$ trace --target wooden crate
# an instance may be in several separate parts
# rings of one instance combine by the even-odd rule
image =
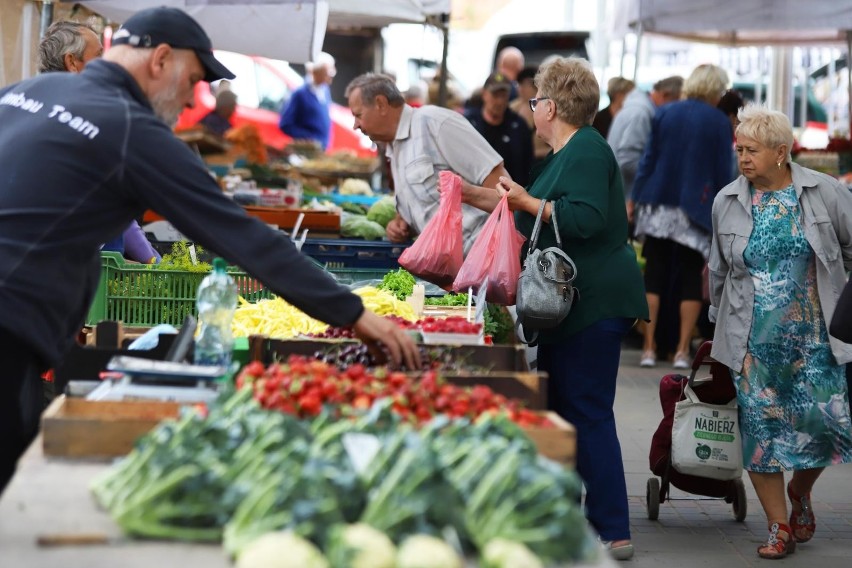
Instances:
[[[487,386],[497,393],[510,398],[522,401],[526,407],[535,410],[543,410],[547,408],[547,374],[543,372],[513,372],[498,371],[490,372],[463,374],[446,374],[442,375],[449,383],[464,387],[472,387],[476,385],[483,385]]]
[[[42,416],[43,451],[46,456],[80,458],[108,458],[126,455],[132,449],[138,438],[147,433],[163,419],[178,417],[180,405],[173,402],[143,401],[89,401],[84,399],[59,396],[51,403]]]
[[[524,432],[535,444],[540,454],[553,460],[568,465],[573,465],[576,453],[576,431],[573,425],[567,422],[554,412],[549,411],[544,414],[554,426],[548,427],[523,428]]]
[[[459,373],[445,373],[441,375],[449,382],[460,386],[471,387],[479,384],[488,386],[494,391],[507,397],[522,400],[530,409],[539,410],[547,408],[547,374],[543,372],[529,372],[523,347],[510,345],[478,346],[454,346],[453,351],[464,363],[487,369],[481,372]],[[249,347],[248,360],[258,360],[267,365],[277,359],[285,359],[291,355],[313,356],[317,352],[347,341],[318,339],[295,340],[279,340],[256,335],[249,338]]]
[[[305,213],[300,230],[308,229],[313,232],[334,233],[339,233],[340,227],[340,214],[327,211],[317,211],[306,209],[294,209],[279,207],[243,206],[249,215],[256,217],[268,224],[277,225],[280,229],[287,230],[293,229],[300,213]],[[149,210],[144,213],[143,220],[147,223],[164,219],[161,215]]]

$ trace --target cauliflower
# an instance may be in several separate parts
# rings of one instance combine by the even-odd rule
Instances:
[[[523,543],[500,538],[495,538],[487,543],[482,552],[482,568],[543,568],[543,565],[539,558]]]
[[[373,192],[371,187],[367,181],[357,178],[346,178],[340,186],[338,191],[340,195],[357,195],[372,196]]]
[[[414,535],[404,540],[399,549],[397,557],[397,568],[463,568],[463,562],[454,549],[441,539],[427,535]]]
[[[331,531],[328,545],[326,550],[333,568],[394,568],[396,561],[396,548],[390,539],[383,533],[366,524],[360,523],[356,524],[335,526]]]
[[[310,542],[291,532],[280,531],[267,533],[248,544],[238,558],[235,568],[329,568],[328,562],[319,550]]]

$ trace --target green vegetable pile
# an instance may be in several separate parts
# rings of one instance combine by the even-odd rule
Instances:
[[[193,264],[188,241],[176,241],[172,246],[171,252],[162,256],[161,262],[155,265],[147,265],[153,270],[176,270],[197,273],[208,273],[212,271],[212,265],[206,262],[197,262],[197,264]],[[195,244],[196,259],[200,258],[205,251],[201,246]]]
[[[405,269],[399,268],[398,270],[389,272],[385,274],[381,282],[377,287],[393,294],[398,299],[403,301],[412,294],[415,283],[415,278]]]
[[[259,408],[248,388],[223,396],[204,419],[197,411],[188,411],[175,421],[166,421],[138,442],[133,452],[93,482],[91,491],[127,534],[144,537],[196,541],[223,541],[226,550],[239,558],[238,566],[249,567],[248,558],[269,557],[270,532],[289,531],[277,540],[299,543],[300,557],[310,565],[336,568],[389,567],[394,543],[400,544],[395,566],[433,566],[422,562],[426,542],[435,541],[446,549],[439,554],[448,560],[440,566],[459,565],[450,560],[461,552],[472,556],[490,550],[490,566],[500,566],[494,559],[505,555],[506,544],[488,546],[496,540],[519,544],[546,563],[593,559],[596,548],[578,504],[580,482],[576,474],[538,455],[534,444],[506,417],[489,416],[475,423],[438,416],[418,430],[392,413],[390,399],[379,400],[368,411],[349,420],[334,420],[325,412],[309,422]],[[279,560],[266,566],[294,566]],[[306,542],[329,555],[326,560]],[[444,543],[443,538],[454,544],[458,553]],[[246,562],[239,556],[247,550]]]

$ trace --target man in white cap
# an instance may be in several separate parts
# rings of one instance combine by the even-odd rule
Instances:
[[[210,39],[194,19],[176,8],[152,8],[135,13],[115,34],[112,48],[101,58],[88,63],[82,73],[47,73],[0,89],[0,206],[0,359],[4,365],[0,394],[0,491],[12,476],[18,459],[37,434],[42,405],[41,374],[61,361],[82,326],[99,280],[101,244],[121,233],[131,220],[150,208],[168,218],[180,232],[246,270],[280,296],[313,317],[337,326],[350,326],[373,349],[380,340],[394,361],[419,366],[417,347],[401,328],[365,309],[360,299],[299,253],[284,234],[251,217],[221,191],[198,156],[172,133],[171,126],[183,108],[192,105],[194,86],[199,81],[233,77],[232,73],[213,57]]]
[[[297,140],[312,140],[318,142],[323,149],[327,149],[330,143],[331,135],[331,123],[329,111],[331,100],[330,85],[336,73],[335,60],[329,53],[321,52],[315,61],[306,64],[306,69],[309,73],[309,80],[303,85],[294,91],[291,97],[282,110],[279,122],[279,128],[290,137]]]

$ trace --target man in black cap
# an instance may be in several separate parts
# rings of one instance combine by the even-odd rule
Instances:
[[[101,59],[90,62],[80,74],[47,73],[0,90],[0,204],[0,359],[4,366],[0,389],[0,491],[13,475],[17,460],[36,435],[43,402],[40,374],[59,363],[83,324],[99,278],[101,245],[122,232],[129,222],[149,208],[171,220],[179,231],[245,269],[279,295],[312,316],[337,326],[352,325],[360,338],[372,346],[382,342],[394,360],[415,367],[420,363],[416,347],[401,328],[363,308],[362,301],[299,253],[284,234],[251,217],[222,193],[201,161],[169,128],[183,108],[192,104],[195,83],[234,76],[213,57],[210,39],[193,19],[177,9],[158,8],[139,11],[115,33],[113,45]]]
[[[533,159],[532,133],[525,120],[509,108],[509,98],[513,83],[500,72],[494,72],[487,78],[482,91],[482,106],[468,109],[464,114],[474,127],[503,158],[505,167],[513,180],[524,186],[528,185]]]

